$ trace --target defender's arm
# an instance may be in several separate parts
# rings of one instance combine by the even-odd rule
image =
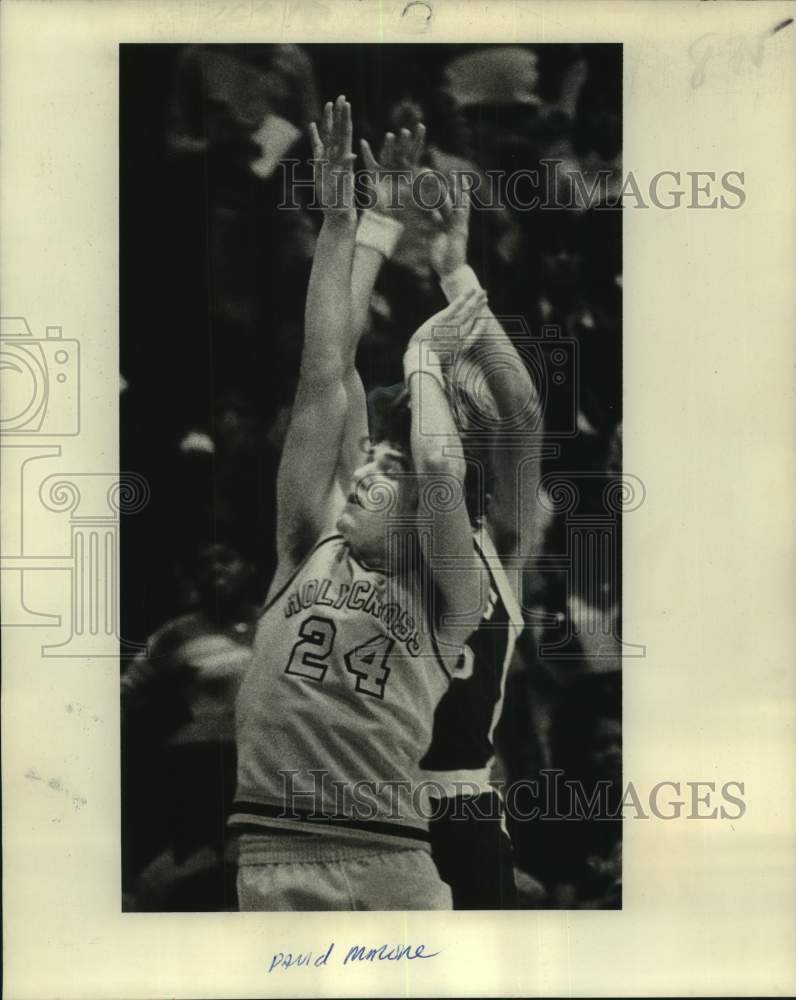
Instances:
[[[430,567],[434,598],[431,623],[444,660],[454,665],[466,640],[479,623],[484,612],[486,596],[482,591],[481,566],[473,546],[473,531],[465,500],[465,463],[462,446],[445,389],[439,355],[455,348],[457,332],[465,328],[484,301],[483,295],[473,291],[456,299],[450,306],[430,319],[412,338],[404,358],[404,370],[411,401],[411,446],[413,465],[418,476],[419,490],[418,515],[428,514],[434,521]],[[440,568],[435,565],[435,556],[456,562],[454,567]]]
[[[453,376],[467,375],[467,381],[484,387],[494,408],[490,421],[492,433],[489,450],[493,474],[493,493],[488,516],[499,555],[531,557],[536,534],[522,524],[535,515],[536,492],[541,471],[542,434],[539,394],[524,363],[502,325],[486,304],[479,311],[461,356],[468,361],[452,368]],[[449,301],[471,289],[480,289],[478,278],[467,264],[470,200],[461,178],[454,176],[451,195],[440,210],[442,228],[432,247],[432,260],[440,279],[442,289]],[[460,384],[454,388],[467,389],[467,384]]]

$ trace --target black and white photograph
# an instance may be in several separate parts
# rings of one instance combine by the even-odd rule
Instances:
[[[0,6],[0,526],[3,992],[11,1000],[179,1000],[251,997],[792,996],[796,990],[794,865],[793,386],[796,303],[796,19],[787,0],[467,0],[8,0]]]
[[[622,45],[250,45],[122,45],[120,52],[120,273],[121,461],[148,479],[151,503],[121,522],[122,634],[145,647],[121,663],[124,906],[131,910],[617,909],[621,907],[621,637],[622,248],[621,243]]]

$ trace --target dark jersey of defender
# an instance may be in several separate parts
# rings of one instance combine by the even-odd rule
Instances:
[[[484,531],[475,543],[489,579],[489,607],[481,623],[468,640],[461,670],[454,672],[454,679],[438,704],[435,713],[431,745],[421,761],[421,768],[428,772],[443,772],[433,776],[444,781],[446,776],[485,785],[494,756],[493,737],[502,709],[505,680],[517,636],[523,624],[506,575]]]

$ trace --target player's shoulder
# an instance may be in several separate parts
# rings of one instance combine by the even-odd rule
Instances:
[[[342,535],[338,532],[329,531],[321,535],[312,546],[299,557],[283,555],[280,559],[260,613],[262,614],[277,602],[302,573],[318,558],[322,556],[332,562],[337,559],[342,559],[346,553],[346,545]]]

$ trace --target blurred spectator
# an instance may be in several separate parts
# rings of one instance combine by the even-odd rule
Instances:
[[[251,161],[251,169],[259,176],[266,177],[273,173],[279,160],[298,139],[308,122],[317,118],[320,106],[311,62],[305,50],[296,45],[223,45],[185,46],[179,57],[172,103],[172,125],[168,139],[176,150],[192,152],[219,145],[230,152],[248,136],[261,155]]]
[[[139,909],[233,909],[234,899],[230,859],[225,840],[225,819],[234,794],[236,763],[234,736],[234,706],[239,684],[250,659],[255,617],[251,593],[251,567],[230,547],[218,543],[201,548],[196,557],[189,580],[194,610],[167,623],[150,639],[146,653],[139,654],[126,669],[121,680],[122,737],[127,789],[125,823],[137,818],[135,810],[144,806],[150,822],[162,829],[162,841],[156,833],[131,861],[125,876]]]

